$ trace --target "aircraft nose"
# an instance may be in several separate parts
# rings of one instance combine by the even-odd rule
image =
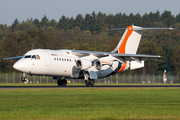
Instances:
[[[23,67],[23,63],[19,61],[17,61],[13,66],[13,68],[17,70],[22,71]]]

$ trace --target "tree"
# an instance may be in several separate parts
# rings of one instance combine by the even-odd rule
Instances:
[[[78,14],[75,21],[75,26],[77,26],[82,30],[84,30],[84,20],[81,14]]]
[[[14,20],[14,22],[11,27],[13,31],[14,29],[15,31],[16,26],[20,23],[19,22],[17,18]]]
[[[69,29],[68,20],[69,22],[68,18],[67,18],[63,15],[60,19],[58,25],[57,24],[58,29],[64,29],[66,31]]]
[[[40,24],[41,26],[45,26],[48,27],[49,25],[49,21],[46,16],[45,14],[44,16],[41,20]]]
[[[38,29],[40,27],[40,23],[38,19],[36,19],[38,18],[34,19],[33,23]]]

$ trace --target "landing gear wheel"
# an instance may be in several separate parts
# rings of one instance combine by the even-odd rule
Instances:
[[[24,84],[25,83],[29,81],[28,80],[26,77],[22,77],[21,80]]]
[[[89,80],[90,82],[89,81],[90,85],[90,86],[94,86],[95,82],[94,79]]]
[[[68,80],[64,79],[62,81],[62,86],[66,86],[67,85],[67,81]]]
[[[90,84],[89,80],[85,80],[85,85],[87,86],[91,85]]]
[[[66,86],[67,84],[67,80],[65,79],[61,80],[57,80],[57,82],[58,86]]]
[[[57,84],[58,86],[62,86],[62,80],[57,80]]]

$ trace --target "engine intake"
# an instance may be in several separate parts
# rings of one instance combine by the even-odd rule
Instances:
[[[96,61],[95,62],[95,68],[98,70],[106,70],[112,66],[112,63],[106,61],[102,61],[98,60]]]
[[[85,70],[91,67],[92,66],[92,62],[88,60],[82,59],[78,59],[76,62],[76,66],[78,69]]]

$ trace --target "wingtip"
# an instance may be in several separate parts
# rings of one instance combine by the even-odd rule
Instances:
[[[158,58],[161,58],[162,56],[157,55]]]
[[[175,30],[175,28],[169,28],[169,30]]]

